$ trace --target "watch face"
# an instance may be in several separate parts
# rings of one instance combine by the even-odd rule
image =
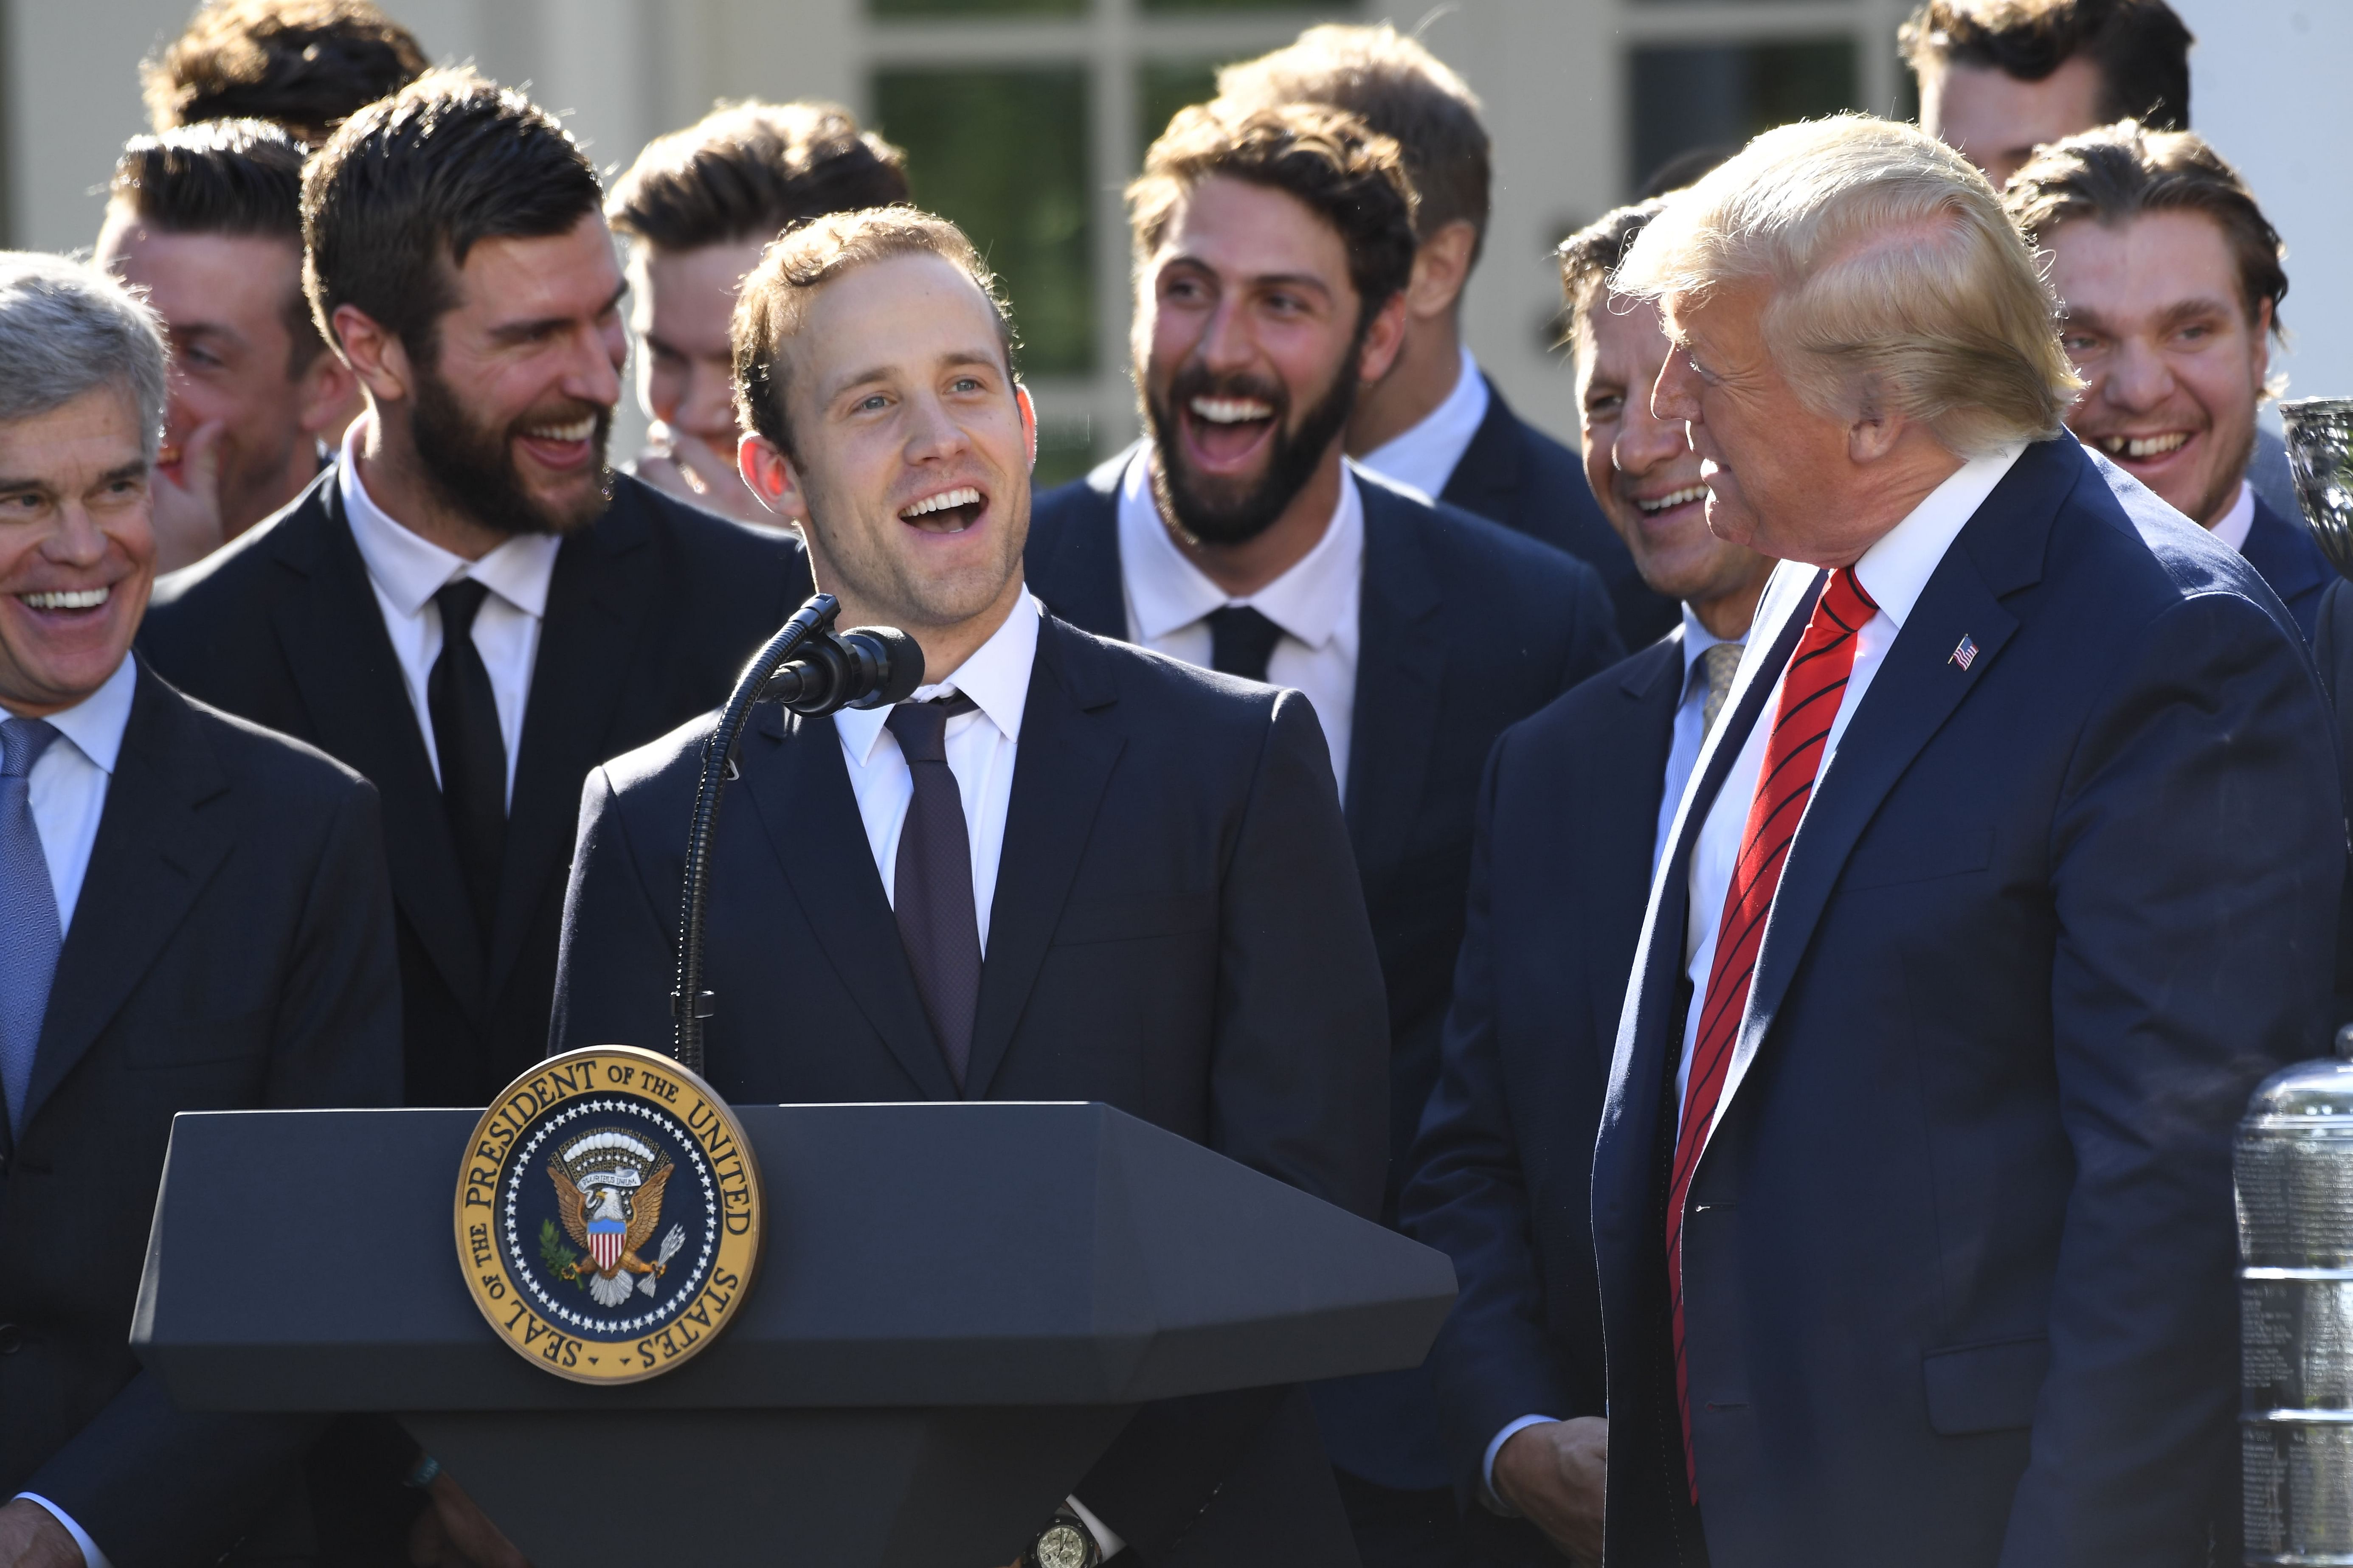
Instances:
[[[1092,1541],[1081,1527],[1067,1521],[1056,1523],[1039,1538],[1034,1553],[1039,1568],[1089,1568],[1095,1561]]]

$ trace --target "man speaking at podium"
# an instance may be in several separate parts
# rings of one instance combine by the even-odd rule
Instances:
[[[892,624],[919,641],[932,682],[899,706],[810,721],[757,709],[717,833],[710,906],[708,1075],[734,1101],[1101,1100],[1364,1215],[1378,1209],[1386,1146],[1387,1026],[1382,981],[1323,735],[1306,700],[1095,637],[1046,615],[1023,584],[1036,420],[1010,367],[1010,326],[985,265],[953,225],[898,206],[823,217],[784,237],[744,287],[733,329],[744,479],[766,504],[805,531],[819,586],[841,599],[841,622]],[[1153,1565],[1354,1565],[1356,1554],[1303,1395],[1272,1388],[1146,1405],[1075,1491],[1071,1510],[1103,1553]],[[682,856],[708,717],[593,773],[586,786],[558,976],[554,1047],[669,1042]]]

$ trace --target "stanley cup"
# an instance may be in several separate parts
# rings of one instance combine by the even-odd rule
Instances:
[[[2338,1058],[2303,1063],[2274,1075],[2255,1092],[2237,1136],[2234,1163],[2241,1251],[2243,1497],[2246,1563],[2310,1568],[2353,1563],[2353,1025],[2337,1036]]]
[[[2340,574],[2353,579],[2353,398],[2307,398],[2281,404],[2288,460],[2303,512],[2318,546]]]

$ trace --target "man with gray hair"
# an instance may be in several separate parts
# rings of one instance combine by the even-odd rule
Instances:
[[[315,1422],[182,1413],[130,1352],[129,1332],[172,1116],[182,1110],[395,1103],[400,1071],[396,960],[374,789],[322,755],[189,701],[130,655],[155,573],[151,484],[165,409],[165,349],[157,320],[119,283],[96,268],[54,257],[0,252],[0,1564],[72,1568],[255,1559],[305,1551],[296,1466]]]
[[[1847,116],[1768,132],[1667,208],[1630,247],[1616,286],[1659,305],[1671,350],[1651,396],[1701,456],[1712,531],[1785,560],[1767,584],[1734,686],[1683,798],[1654,888],[1621,1021],[1592,1174],[1609,1416],[1606,1546],[1610,1562],[1928,1568],[2195,1564],[2240,1555],[2230,1133],[2255,1082],[2321,1045],[2343,833],[2328,718],[2293,620],[2243,559],[2064,433],[2060,419],[2077,387],[2031,253],[1978,172],[1917,129]]]

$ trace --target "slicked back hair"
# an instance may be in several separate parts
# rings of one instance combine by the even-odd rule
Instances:
[[[2279,308],[2288,289],[2281,240],[2238,172],[2193,132],[2153,132],[2127,120],[2044,146],[2009,181],[2004,204],[2021,227],[2047,244],[2052,228],[2081,218],[2116,226],[2148,212],[2194,212],[2210,218],[2221,230],[2238,267],[2242,305],[2252,322],[2264,300],[2272,306],[2271,331],[2283,334]]]
[[[537,238],[562,235],[601,208],[602,191],[596,169],[554,119],[516,92],[463,68],[429,73],[389,99],[368,106],[345,122],[305,167],[302,194],[306,292],[322,336],[333,341],[332,314],[339,306],[351,303],[400,339],[411,357],[429,367],[438,358],[438,321],[454,303],[454,274],[475,244],[492,238]]]
[[[298,140],[315,145],[358,109],[396,91],[425,72],[429,63],[415,37],[367,0],[211,0],[199,7],[180,37],[142,65],[143,97],[154,131],[217,119],[255,118],[283,124]]]
[[[1638,236],[1668,204],[1662,198],[1652,198],[1613,210],[1561,242],[1556,251],[1563,290],[1564,342],[1575,347],[1588,336],[1587,314],[1605,298],[1609,282]]]
[[[902,152],[860,128],[849,111],[830,103],[804,101],[778,104],[754,101],[722,107],[693,125],[649,142],[616,184],[606,210],[615,229],[666,251],[681,252],[714,245],[771,239],[795,223],[823,215],[905,203],[910,197]]]
[[[1874,407],[1922,423],[1949,452],[1968,459],[2013,442],[2055,437],[2082,384],[2058,341],[2057,303],[2028,244],[1981,174],[1957,153],[1914,126],[1852,114],[1780,127],[1759,135],[1739,154],[1671,200],[1638,236],[1610,282],[1614,289],[1675,307],[1704,302],[1717,290],[1756,285],[1768,291],[1759,322],[1767,348],[1804,406],[1845,419]]]
[[[1219,98],[1262,108],[1290,102],[1320,102],[1348,111],[1398,144],[1419,202],[1416,228],[1424,240],[1451,222],[1468,222],[1476,232],[1473,260],[1483,245],[1491,211],[1492,147],[1478,99],[1461,77],[1414,37],[1382,25],[1326,24],[1306,29],[1294,43],[1255,59],[1222,68],[1217,77]]]
[[[1416,196],[1397,142],[1346,111],[1319,104],[1296,103],[1264,109],[1223,100],[1182,109],[1147,153],[1143,172],[1126,189],[1135,264],[1140,268],[1161,245],[1178,204],[1204,181],[1221,176],[1282,192],[1300,201],[1335,230],[1346,247],[1351,280],[1360,299],[1359,331],[1409,283],[1418,242],[1415,228]]]
[[[281,241],[299,258],[301,251],[301,186],[305,150],[280,124],[259,120],[210,121],[131,139],[120,158],[109,188],[110,203],[132,214],[143,226],[166,234],[206,234]],[[289,376],[300,375],[324,348],[298,278],[282,311],[290,340]]]
[[[949,221],[904,205],[821,216],[795,226],[771,244],[739,291],[731,326],[735,408],[739,427],[757,432],[788,458],[799,461],[786,407],[792,347],[818,289],[858,268],[904,256],[931,255],[949,262],[971,279],[993,312],[1010,381],[1017,377],[1014,357],[1018,341],[1008,306],[994,274],[962,231]]]
[[[47,414],[94,389],[114,385],[127,397],[141,431],[144,458],[152,464],[159,449],[165,412],[167,351],[160,324],[151,308],[110,274],[90,264],[44,253],[0,252],[0,425]]]
[[[2156,129],[2184,130],[2190,125],[2190,76],[2187,54],[2195,38],[2166,0],[1926,0],[1899,29],[1899,47],[1918,78],[1955,64],[1997,70],[2022,81],[2042,81],[2079,53],[2093,61],[2102,84],[2101,121],[2135,118]]]

